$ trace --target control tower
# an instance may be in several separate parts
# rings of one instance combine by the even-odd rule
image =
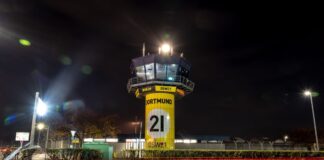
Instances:
[[[128,82],[127,87],[129,93],[133,93],[138,98],[145,99],[145,142],[144,149],[175,149],[174,145],[175,129],[175,119],[174,115],[175,109],[175,100],[180,99],[193,91],[195,83],[188,79],[191,67],[190,63],[183,57],[183,54],[174,53],[173,48],[169,44],[165,43],[158,49],[158,53],[154,54],[145,54],[145,47],[143,44],[143,55],[140,57],[132,59],[131,67],[131,77]]]

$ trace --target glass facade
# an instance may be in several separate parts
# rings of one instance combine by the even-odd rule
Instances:
[[[172,81],[174,81],[176,78],[178,65],[176,64],[171,64],[167,65],[167,80]]]
[[[156,79],[159,80],[175,81],[177,76],[177,75],[186,77],[188,75],[188,71],[185,69],[181,67],[180,68],[178,64],[162,64],[156,63],[155,66],[155,71],[154,68],[154,63],[149,63],[151,64],[147,64],[144,66],[140,66],[136,67],[136,76],[141,79],[145,80],[146,79],[147,81]]]
[[[145,65],[146,71],[146,76],[147,80],[153,80],[155,78],[154,74],[155,76],[154,71],[154,63],[149,63],[151,64],[147,64]]]
[[[143,80],[147,79],[145,77],[145,73],[144,66],[139,66],[137,67],[136,68],[136,76],[142,80]]]
[[[157,62],[156,67],[156,75],[157,79],[161,80],[165,80],[166,78],[166,71],[167,65],[165,64],[158,64]]]

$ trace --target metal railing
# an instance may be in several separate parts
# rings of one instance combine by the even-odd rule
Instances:
[[[131,88],[135,88],[142,85],[153,84],[157,84],[174,85],[180,85],[187,89],[187,90],[192,91],[193,91],[195,85],[196,84],[187,78],[182,76],[175,76],[174,79],[170,80],[171,79],[155,79],[147,80],[143,78],[138,77],[134,77],[129,79],[127,84],[127,88],[129,92],[133,89]]]

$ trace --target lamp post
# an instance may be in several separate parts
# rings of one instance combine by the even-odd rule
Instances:
[[[39,92],[36,92],[35,96],[35,100],[34,105],[33,114],[31,128],[31,133],[30,142],[30,146],[33,146],[34,144],[34,136],[35,132],[36,116],[36,110],[38,102],[39,96]]]
[[[319,146],[318,137],[316,123],[314,109],[312,96],[312,92],[310,90],[306,90],[304,93],[305,96],[309,96],[310,98],[311,107],[312,111],[313,121],[315,134],[316,146],[315,150],[318,151],[319,151]]]
[[[39,129],[38,134],[37,146],[38,144],[39,146],[40,134],[41,132],[45,127],[44,123],[38,123],[37,126],[38,131]]]
[[[45,124],[43,123],[38,123],[37,126],[38,131],[39,129],[38,134],[38,138],[37,145],[39,145],[40,136],[40,132],[44,129],[48,130],[47,131],[46,136],[45,147],[44,145],[45,151],[45,158],[46,160],[47,152],[48,139],[49,133],[49,126],[45,127]]]
[[[32,121],[31,128],[30,145],[31,147],[34,146],[35,135],[35,131],[37,115],[42,116],[44,116],[47,112],[47,106],[39,97],[39,92],[36,92],[35,95],[35,101],[34,105]]]
[[[71,131],[71,147],[74,148],[73,146],[73,142],[76,132],[75,130],[71,130],[70,133]]]
[[[141,141],[142,127],[142,121],[140,121],[140,126],[139,139],[139,148],[138,146],[139,152],[139,158],[141,158]]]
[[[142,127],[142,121],[138,121],[136,120],[130,124],[134,125],[135,135],[137,145],[137,149],[139,150],[139,153],[140,151],[141,144],[140,146],[141,141]],[[136,133],[137,129],[137,128],[138,124],[140,127],[138,139],[137,136],[137,131]],[[140,157],[140,153],[138,154]]]
[[[45,151],[47,151],[48,140],[50,127],[48,125],[47,127],[46,139],[45,144]]]

